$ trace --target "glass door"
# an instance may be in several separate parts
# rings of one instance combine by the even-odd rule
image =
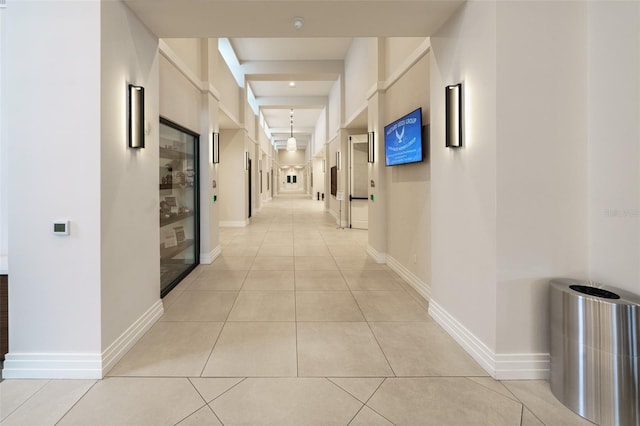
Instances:
[[[198,171],[198,135],[168,120],[160,118],[159,172],[160,228],[160,242],[161,296],[163,297],[197,266],[199,259],[199,246]]]

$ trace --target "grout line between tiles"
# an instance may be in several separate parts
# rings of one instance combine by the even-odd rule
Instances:
[[[224,426],[224,422],[222,420],[215,411],[210,405],[211,404],[207,404],[207,406],[209,409],[220,423],[223,426]]]
[[[229,317],[232,311],[236,304],[240,294],[240,291],[238,291],[235,298],[231,308],[228,313],[218,334],[216,338],[205,363],[204,363],[199,376],[202,376],[213,354],[213,352],[219,340],[222,335],[227,323]],[[248,275],[248,271],[243,280],[241,288],[243,287]],[[255,263],[255,257],[254,260]]]
[[[524,402],[520,401],[522,404],[522,422],[524,419],[524,411],[525,409],[539,421],[540,421],[541,424],[546,425],[546,423],[542,421],[538,415],[532,410],[528,407],[526,405]]]
[[[40,387],[33,393],[30,395],[20,404],[13,410],[5,416],[1,417],[0,419],[0,423],[6,419],[18,410],[32,398],[38,393],[48,384],[52,381],[50,380],[46,380],[44,384]],[[2,380],[5,381],[6,379]]]
[[[177,426],[180,423],[185,420],[189,417],[194,414],[205,406],[207,407],[223,426],[224,424],[220,418],[203,396],[192,381],[191,378],[187,377],[188,380],[197,393],[198,393],[204,402],[204,405],[197,410],[192,413],[181,420],[173,426]],[[212,400],[214,400],[231,389],[236,386],[240,383],[246,379],[242,379],[237,383],[229,388]]]
[[[513,401],[521,404],[524,405],[524,403],[517,398],[510,390],[499,381],[495,382],[498,383],[503,386],[503,388],[512,396],[510,397],[499,392],[489,387],[477,382],[470,380],[471,382],[484,388],[503,397],[507,398]],[[487,376],[480,376],[482,377],[474,376],[463,376],[468,379],[477,378],[491,378],[491,376],[485,377]]]
[[[100,380],[95,380],[93,384],[80,396],[64,414],[56,421],[55,425],[58,425],[69,413],[87,394],[90,391],[94,388],[99,381]]]
[[[387,380],[389,378],[385,377],[383,380],[371,395],[367,400],[365,403],[365,406],[388,421],[395,426],[395,423],[379,412],[373,408],[367,405],[369,401],[373,398],[378,391]]]
[[[177,426],[184,421],[193,415],[200,410],[205,407],[208,407],[208,403],[207,405],[206,402],[201,406],[199,407],[194,411],[188,414],[175,423],[174,422],[174,426]]]
[[[340,273],[346,283],[351,295],[359,309],[374,339],[385,359],[392,373],[397,376],[394,369],[389,360],[372,328],[370,323],[366,316],[353,292],[346,279],[342,270],[340,270]],[[335,262],[335,256],[334,259]]]
[[[523,426],[524,414],[524,405],[521,405],[520,416],[520,426]]]

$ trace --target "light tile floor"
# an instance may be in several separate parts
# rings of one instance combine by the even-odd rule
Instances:
[[[223,255],[211,265],[201,265],[164,299],[165,314],[111,371],[104,380],[7,380],[0,383],[0,424],[5,425],[339,425],[571,425],[590,424],[558,403],[544,381],[498,382],[489,377],[470,356],[427,315],[428,303],[386,266],[374,263],[366,254],[367,231],[336,229],[335,221],[321,208],[323,203],[290,195],[267,203],[246,228],[224,228],[219,232]]]

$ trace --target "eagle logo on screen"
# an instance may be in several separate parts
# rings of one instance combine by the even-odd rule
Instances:
[[[402,144],[403,142],[405,132],[405,128],[403,125],[402,129],[403,130],[399,133],[397,129],[395,130],[395,134],[397,141],[396,143],[398,144]]]

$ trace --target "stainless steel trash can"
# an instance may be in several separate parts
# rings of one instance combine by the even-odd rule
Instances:
[[[550,343],[551,365],[550,384],[552,392],[560,402],[581,416],[601,425],[640,426],[640,296],[622,290],[592,282],[564,279],[550,280]]]

